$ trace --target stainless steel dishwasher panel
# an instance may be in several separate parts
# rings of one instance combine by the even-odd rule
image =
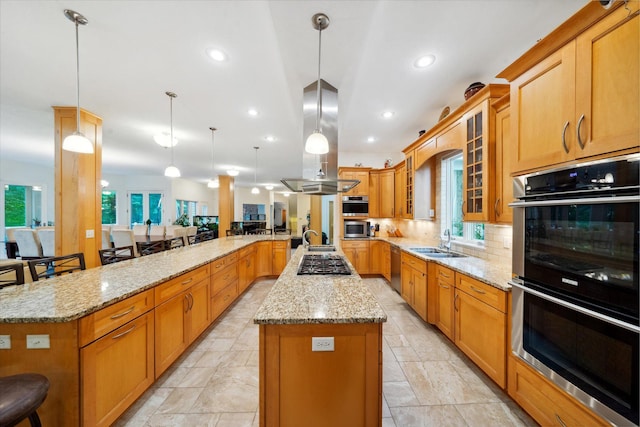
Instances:
[[[401,294],[401,253],[399,248],[391,246],[391,285],[394,290],[400,294]]]

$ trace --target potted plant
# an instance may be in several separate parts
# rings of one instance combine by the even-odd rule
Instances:
[[[174,225],[180,225],[184,227],[186,227],[190,226],[190,221],[189,223],[188,215],[185,213],[183,213],[175,220]]]

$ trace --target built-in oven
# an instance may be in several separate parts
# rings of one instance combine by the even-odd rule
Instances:
[[[369,217],[369,207],[368,196],[342,196],[342,215],[349,217]]]
[[[514,181],[514,190],[517,201],[511,205],[514,209],[513,231],[514,235],[513,270],[512,348],[514,353],[595,412],[615,425],[638,425],[639,395],[639,278],[638,265],[639,251],[640,157],[635,155],[577,165],[572,167],[518,177]]]
[[[358,220],[344,220],[344,238],[365,238],[370,237],[370,222],[366,221]]]

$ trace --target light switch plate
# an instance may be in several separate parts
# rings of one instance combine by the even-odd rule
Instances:
[[[0,349],[11,349],[11,339],[10,335],[0,335]]]
[[[46,349],[50,348],[50,338],[48,334],[44,335],[26,335],[26,345],[27,349]]]
[[[86,238],[94,238],[95,236],[94,230],[92,229],[90,230],[86,230]]]
[[[317,351],[334,351],[334,337],[312,337],[312,351],[316,352]]]

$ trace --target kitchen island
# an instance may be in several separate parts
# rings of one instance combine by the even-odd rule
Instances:
[[[382,415],[382,323],[386,321],[386,314],[350,264],[351,275],[298,275],[298,266],[304,255],[308,254],[307,248],[299,247],[254,317],[254,322],[260,326],[260,426],[380,426]]]
[[[3,346],[0,350],[0,376],[26,372],[38,372],[48,377],[51,384],[47,398],[39,410],[43,425],[60,426],[109,426],[138,398],[257,277],[279,275],[287,262],[291,236],[257,235],[218,239],[41,281],[0,289],[0,334]]]

